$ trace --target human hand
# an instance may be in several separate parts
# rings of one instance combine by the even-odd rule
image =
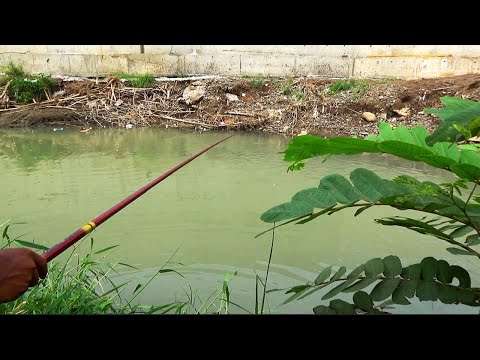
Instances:
[[[47,262],[42,256],[27,248],[9,248],[0,250],[0,303],[12,301],[16,299],[26,292],[28,288],[37,284],[40,278],[44,279],[47,274],[48,270]]]

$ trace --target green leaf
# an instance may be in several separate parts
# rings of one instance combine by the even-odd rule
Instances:
[[[156,273],[164,273],[173,272],[182,277],[185,277],[182,274],[177,271],[173,269],[161,269]]]
[[[382,273],[384,269],[384,265],[382,259],[378,258],[374,258],[366,262],[364,266],[365,276],[370,277],[376,276]]]
[[[409,130],[402,126],[392,129],[391,124],[380,122],[379,127],[380,133],[379,137],[371,136],[367,139],[345,138],[340,137],[327,139],[311,136],[296,137],[291,140],[285,153],[284,161],[291,161],[295,163],[316,156],[342,154],[359,154],[364,152],[375,153],[381,152],[416,161],[421,161],[438,168],[446,169],[459,163],[466,163],[480,168],[480,158],[476,156],[477,148],[467,145],[459,145],[443,142],[438,142],[427,144],[426,139],[429,138],[427,130],[421,127],[415,127]],[[448,124],[453,131],[455,140],[460,133]],[[477,157],[474,163],[465,160],[473,157]],[[478,102],[473,104],[480,109]],[[457,171],[466,171],[463,167]],[[470,177],[474,169],[469,170]],[[479,117],[471,119],[476,122]],[[438,130],[445,124],[441,124]],[[460,148],[465,151],[460,152]]]
[[[376,146],[375,142],[369,141],[364,141],[360,139],[342,137],[338,137],[327,139],[315,136],[306,135],[304,136],[294,137],[289,143],[284,158],[285,161],[301,161],[315,156],[333,154],[359,154],[365,152],[375,152]]]
[[[142,284],[137,284],[137,285],[134,290],[133,293],[136,293],[142,286]]]
[[[311,285],[297,285],[299,286],[295,286],[289,289],[285,294],[294,293],[296,294],[306,289],[311,287]]]
[[[480,244],[480,236],[478,234],[474,234],[467,237],[465,243],[466,243],[470,246],[474,246],[475,245]]]
[[[465,256],[475,256],[475,254],[473,254],[470,252],[466,250],[455,247],[450,247],[445,249],[452,254],[456,255]]]
[[[383,122],[379,122],[379,134],[377,142],[383,141],[394,140],[398,140],[398,136],[397,136],[396,132],[389,123]]]
[[[354,315],[356,314],[355,307],[351,304],[340,299],[337,299],[330,301],[329,306],[332,309],[337,313],[335,314],[344,315]]]
[[[437,278],[440,282],[447,284],[450,284],[453,280],[453,274],[451,270],[451,268],[448,262],[444,260],[439,260],[437,263],[438,267]]]
[[[368,294],[366,292],[362,291],[357,291],[353,296],[353,300],[355,305],[362,310],[369,312],[372,308],[373,309],[374,304],[372,300]]]
[[[401,280],[400,278],[396,278],[392,279],[387,279],[383,280],[375,286],[371,293],[370,294],[372,300],[375,301],[382,301],[390,297],[397,287],[400,284]]]
[[[404,278],[409,279],[420,279],[421,271],[422,269],[421,264],[414,264],[407,267],[403,268],[401,276]]]
[[[317,188],[308,188],[310,189],[305,189],[298,192],[292,197],[292,202],[302,202],[306,205],[310,206],[313,208],[328,208],[337,204],[336,199],[332,196],[331,192],[327,191]]]
[[[427,158],[433,155],[432,151],[424,147],[407,143],[400,141],[384,141],[378,145],[378,148],[384,152],[390,154],[409,160],[418,160],[418,156],[423,156]]]
[[[464,110],[469,108],[477,102],[465,99],[454,97],[445,96],[440,98],[441,102],[446,106],[443,108],[436,109],[432,108],[426,108],[423,110],[425,114],[432,114],[437,116],[443,120],[445,120],[454,115]]]
[[[471,232],[475,230],[470,226],[468,225],[464,225],[459,227],[448,235],[451,237],[454,238],[462,237]]]
[[[427,257],[421,260],[421,279],[427,281],[431,281],[435,278],[437,274],[438,268],[437,260],[435,258],[431,257]]]
[[[16,239],[15,238],[14,242],[22,246],[34,249],[41,250],[45,250],[43,251],[49,250],[49,248],[45,246],[35,243],[27,241]]]
[[[331,290],[320,299],[322,300],[326,300],[333,297],[341,292],[355,281],[357,279],[349,279],[342,283],[337,286]]]
[[[9,240],[8,230],[10,226],[10,224],[9,224],[7,225],[6,225],[4,229],[2,234],[2,238]],[[8,221],[4,223],[3,222],[2,227],[5,223],[9,222]]]
[[[321,315],[335,315],[337,314],[334,310],[327,306],[323,305],[320,305],[313,308],[313,312],[316,314]]]
[[[351,172],[350,177],[352,183],[355,187],[357,191],[361,194],[363,199],[372,202],[377,202],[380,198],[391,195],[389,188],[385,183],[385,180],[382,179],[377,175],[371,171],[363,168],[357,168]]]
[[[332,269],[332,266],[330,266],[322,270],[322,271],[314,281],[314,285],[318,285],[322,283],[330,277]]]
[[[438,298],[438,289],[436,283],[435,283],[431,281],[420,281],[418,284],[417,288],[416,293],[417,296],[420,301],[436,301]]]
[[[441,283],[438,287],[438,298],[442,303],[449,304],[458,303],[458,296],[455,287],[447,285],[442,285]]]
[[[360,280],[354,284],[341,291],[346,292],[354,292],[362,289],[366,287],[379,280],[380,279],[374,278],[365,278]]]
[[[289,202],[274,207],[262,214],[260,219],[265,222],[270,223],[277,222],[288,219],[295,218],[301,216],[307,215],[313,211],[313,207],[309,205],[302,202]]]
[[[382,225],[391,226],[399,226],[404,227],[422,234],[427,234],[432,235],[439,238],[443,240],[451,240],[449,236],[440,231],[433,226],[425,222],[413,219],[408,218],[396,217],[390,217],[392,218],[376,219],[374,220]]]
[[[467,127],[470,122],[476,120],[480,115],[480,103],[472,102],[467,105],[463,99],[451,98],[447,100],[450,104],[445,104],[446,108],[442,110],[438,109],[424,109],[424,113],[431,113],[443,118],[444,120],[437,128],[434,133],[426,138],[426,143],[430,146],[438,142],[455,142],[458,136],[462,134],[452,126],[458,124]],[[442,102],[447,98],[444,97],[440,99]]]
[[[386,257],[383,260],[384,268],[383,272],[386,277],[394,277],[399,276],[402,272],[402,265],[400,260],[397,256],[391,255]]]
[[[312,289],[308,291],[303,292],[296,298],[299,300],[311,295],[316,292],[320,290],[329,285],[330,284],[326,284],[318,286],[317,286]],[[284,304],[288,303],[286,302],[282,303]]]
[[[402,280],[402,282],[400,286],[404,289],[405,292],[405,296],[409,298],[413,298],[415,296],[416,288],[418,284],[419,280]]]
[[[300,163],[295,163],[291,165],[290,165],[288,169],[291,171],[298,171],[302,169],[305,165],[305,163],[299,162]]]
[[[307,289],[308,290],[311,286],[309,285],[300,285],[305,288],[301,289],[295,289],[295,291],[290,291],[291,289],[286,293],[298,291],[292,295],[288,298],[282,303],[284,305],[289,303],[295,300],[303,297],[308,295],[309,294],[305,294]],[[319,289],[323,287],[324,286],[320,286],[316,289]]]
[[[132,265],[126,263],[120,262],[117,264],[121,265],[141,271],[141,269]]]
[[[356,279],[363,273],[364,269],[364,265],[362,264],[360,265],[347,275],[347,279]]]
[[[392,294],[392,300],[395,304],[406,305],[410,304],[410,302],[406,299],[408,298],[412,298],[415,294],[416,289],[417,285],[417,281],[415,280],[401,280],[401,283],[397,287]]]
[[[479,180],[480,178],[480,168],[474,165],[467,164],[461,163],[463,164],[454,164],[450,166],[450,170],[454,173],[461,178],[471,180],[469,181]]]
[[[348,204],[353,203],[360,200],[360,196],[355,190],[349,181],[342,176],[337,174],[333,174],[325,177],[320,181],[319,189],[330,192],[338,203],[344,204]]]
[[[452,265],[450,269],[451,269],[454,278],[457,278],[459,281],[459,286],[465,288],[470,288],[471,286],[471,281],[469,273],[464,269],[461,267],[456,265]]]
[[[330,280],[332,282],[337,280],[341,278],[346,272],[346,267],[344,266],[342,266],[333,276]]]
[[[471,131],[463,126],[464,125],[457,124],[453,124],[453,126],[458,132],[462,134],[465,139],[468,139],[472,137]]]
[[[456,289],[456,293],[458,301],[459,302],[465,304],[470,304],[474,303],[475,298],[475,294],[473,292],[466,289]],[[476,304],[477,306],[479,305],[477,304]]]
[[[480,117],[477,118],[473,120],[468,123],[468,129],[471,130],[476,130],[476,133],[475,131],[474,136],[477,136],[478,134],[478,129],[480,126]]]
[[[371,205],[367,205],[362,207],[358,209],[357,209],[354,215],[354,217],[356,217],[362,213],[364,211],[373,206]]]
[[[102,249],[95,252],[94,253],[95,255],[98,254],[105,252],[114,248],[118,247],[120,245],[112,245],[114,246],[110,246]]]

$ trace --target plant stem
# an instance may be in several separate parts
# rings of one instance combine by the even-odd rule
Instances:
[[[275,221],[274,223],[274,227],[272,231],[272,238],[270,250],[269,258],[267,266],[266,277],[264,287],[263,296],[262,300],[261,311],[260,313],[263,314],[265,298],[266,294],[266,290],[268,281],[269,270],[271,262],[274,245],[275,233]]]
[[[421,210],[409,207],[404,207],[400,205],[376,203],[364,202],[361,203],[351,204],[340,206],[336,208],[332,207],[322,210],[318,212],[312,212],[308,214],[296,217],[278,225],[268,229],[256,235],[255,238],[256,238],[274,229],[305,218],[309,217],[314,218],[327,213],[330,215],[346,208],[360,207],[369,206],[389,206],[401,210],[413,210],[442,216],[470,226],[470,223],[457,218],[436,212],[435,210],[431,211]]]
[[[480,295],[480,288],[453,286],[455,285],[443,283],[437,280],[433,280],[434,283],[447,286],[450,286],[456,289],[464,290],[475,293],[476,295]],[[399,277],[376,276],[358,276],[355,280],[371,279],[382,280],[386,280],[395,279]],[[328,281],[321,283],[317,285],[313,285],[310,287],[318,287],[322,288],[336,282],[341,281],[352,280],[347,277],[343,277],[332,281]],[[402,280],[413,281],[418,281],[415,279],[401,278]],[[425,280],[421,280],[425,282]],[[305,291],[307,289],[301,291]]]
[[[473,222],[467,213],[466,209],[471,198],[477,186],[477,182],[473,183],[475,184],[467,199],[466,203],[465,201],[465,206],[462,208],[460,208],[457,204],[457,207],[461,209],[461,210],[465,215],[469,221],[471,226],[473,227],[479,236],[480,236],[480,231],[477,227]]]

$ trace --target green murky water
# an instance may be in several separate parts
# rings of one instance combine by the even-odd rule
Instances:
[[[423,179],[444,180],[448,174],[440,170],[386,156],[366,155],[351,157],[336,156],[323,164],[318,160],[311,161],[304,170],[288,174],[280,152],[285,149],[288,140],[280,136],[244,133],[239,134],[209,151],[180,170],[106,222],[93,233],[97,248],[118,244],[117,258],[122,256],[122,261],[144,270],[138,273],[127,269],[117,277],[143,282],[180,247],[173,260],[185,265],[176,267],[186,278],[170,273],[159,276],[142,294],[141,302],[159,304],[186,298],[185,292],[197,294],[200,302],[221,287],[225,272],[239,271],[230,284],[231,300],[254,311],[255,272],[264,277],[270,246],[271,235],[253,238],[269,226],[259,220],[260,214],[272,206],[287,201],[298,190],[318,185],[320,178],[331,173],[347,175],[356,167],[366,167],[388,178],[404,173]],[[171,129],[98,130],[86,134],[71,130],[53,132],[51,128],[31,130],[0,130],[0,222],[12,218],[17,224],[12,227],[12,233],[48,246],[53,245],[148,182],[199,150],[224,137],[225,133],[193,133]],[[430,255],[464,266],[478,279],[478,266],[473,258],[455,256],[447,252],[442,241],[396,228],[387,228],[375,223],[374,218],[399,214],[388,208],[369,210],[354,219],[352,210],[319,219],[306,225],[285,226],[277,231],[268,288],[284,288],[312,280],[327,265],[354,267],[370,258],[396,254],[408,265]],[[288,297],[281,292],[268,294],[269,308],[276,313],[310,313],[321,295],[279,307],[279,303]],[[433,313],[473,312],[464,306],[447,306],[440,303],[425,302],[406,307],[397,307],[397,312]],[[243,312],[232,307],[232,312]]]

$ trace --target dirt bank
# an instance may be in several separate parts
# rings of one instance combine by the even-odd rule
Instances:
[[[455,96],[480,101],[480,75],[465,75],[450,78],[426,79],[412,81],[396,80],[371,80],[349,84],[335,80],[312,78],[248,78],[201,77],[186,79],[158,79],[153,87],[145,89],[128,87],[125,82],[113,77],[101,80],[86,79],[60,82],[60,91],[45,101],[36,104],[20,105],[7,99],[0,110],[0,127],[36,127],[40,126],[87,127],[124,127],[129,123],[134,126],[173,127],[194,127],[201,130],[222,129],[233,129],[294,135],[303,132],[325,136],[340,135],[365,135],[376,131],[378,121],[383,120],[396,125],[402,124],[408,127],[421,124],[431,130],[440,123],[435,117],[421,113],[425,107],[441,107],[440,96]],[[375,121],[367,121],[361,116],[365,111],[375,115]]]

